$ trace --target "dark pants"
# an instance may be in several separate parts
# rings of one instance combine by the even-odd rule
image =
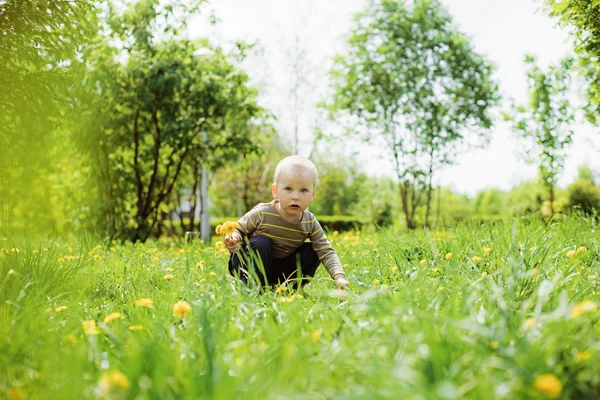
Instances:
[[[313,277],[320,262],[316,253],[312,247],[312,243],[303,243],[295,252],[284,258],[276,258],[272,256],[271,241],[269,238],[261,235],[257,235],[250,238],[249,243],[250,250],[247,249],[245,244],[235,253],[231,254],[229,261],[229,270],[232,276],[238,277],[246,284],[250,276],[256,275],[260,281],[261,285],[273,285],[284,282],[288,280],[294,282],[296,288],[299,281],[302,287]]]

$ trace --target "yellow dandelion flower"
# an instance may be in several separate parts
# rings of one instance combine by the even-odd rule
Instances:
[[[598,306],[593,302],[589,300],[584,300],[576,305],[572,310],[571,313],[572,318],[576,318],[580,316],[582,314],[588,312],[595,312],[598,308]]]
[[[166,272],[173,272],[173,268],[169,267],[168,267],[163,270]]]
[[[495,341],[492,341],[490,344],[490,348],[494,350],[497,350],[499,347],[499,343]]]
[[[583,253],[587,252],[587,248],[583,246],[581,246],[577,248],[577,253],[583,254]]]
[[[151,260],[152,260],[153,263],[157,263],[159,262],[159,258],[156,256],[152,256]]]
[[[91,335],[95,335],[99,334],[99,332],[96,325],[96,321],[94,320],[88,320],[82,322],[82,326],[85,334],[89,336]]]
[[[181,300],[172,305],[172,309],[173,313],[179,318],[182,318],[190,312],[191,312],[191,308],[190,304],[185,301]]]
[[[528,318],[525,322],[524,324],[526,329],[529,329],[533,327],[537,322],[535,318]]]
[[[288,291],[288,287],[284,285],[280,286],[275,290],[279,293],[283,293],[282,292]]]
[[[484,273],[483,271],[481,275],[483,279],[484,278],[488,275],[488,273],[484,271]]]
[[[396,272],[398,271],[398,267],[397,266],[393,266],[391,269],[392,272]]]
[[[218,274],[214,271],[212,271],[208,274],[211,276],[215,276]]]
[[[485,246],[484,248],[483,246],[483,250],[486,255],[491,253],[492,249],[489,247]]]
[[[319,330],[314,330],[312,333],[312,338],[313,342],[318,342],[320,339],[320,334]]]
[[[171,274],[166,274],[163,279],[166,280],[171,280],[175,277]]]
[[[67,306],[60,306],[56,308],[55,311],[56,312],[61,312],[67,309]]]
[[[115,251],[117,251],[115,247],[111,247],[110,250],[110,252],[115,253],[117,252]]]
[[[101,375],[98,382],[98,391],[101,396],[105,396],[109,394],[112,388],[123,389],[127,389],[130,385],[128,378],[122,373],[118,371],[110,371],[112,372],[107,372]]]
[[[451,260],[453,255],[451,255],[453,254],[449,252],[449,254],[448,252],[445,256],[445,258],[447,261]]]
[[[441,272],[440,268],[436,268],[431,271],[435,274],[437,274]]]
[[[554,375],[550,374],[543,374],[536,377],[534,382],[534,386],[537,390],[542,392],[548,395],[553,398],[559,397],[562,393],[562,384]]]
[[[199,270],[203,270],[204,268],[204,260],[200,260],[196,265],[195,268]]]
[[[472,256],[472,261],[475,263],[480,263],[482,260],[482,258],[478,256],[474,256],[473,258]]]
[[[21,389],[13,387],[8,392],[8,398],[12,400],[25,400],[26,398],[25,394],[24,393]]]
[[[380,283],[380,281],[376,279],[372,281],[372,284],[375,285],[379,285]]]
[[[142,330],[144,329],[142,325],[133,325],[128,327],[128,330],[135,331]]]
[[[580,352],[578,351],[576,354],[576,358],[577,362],[589,360],[591,357],[591,352],[588,350],[584,350],[586,351]]]
[[[153,307],[153,303],[152,299],[148,298],[140,298],[142,299],[138,299],[135,304],[138,306],[142,307],[151,308]]]
[[[118,319],[122,318],[122,314],[118,312],[114,312],[109,314],[104,318],[104,323],[107,324],[117,319]]]
[[[425,266],[427,262],[425,259],[421,259],[419,263],[421,267]]]
[[[445,287],[441,286],[438,288],[438,292],[441,292],[445,290]]]
[[[576,252],[574,250],[571,250],[567,253],[567,257],[572,258],[575,256]]]
[[[222,224],[218,225],[216,228],[216,233],[219,235],[231,235],[238,227],[239,226],[237,222],[233,221],[227,221]]]

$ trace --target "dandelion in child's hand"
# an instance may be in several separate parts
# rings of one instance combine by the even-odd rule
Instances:
[[[554,375],[550,374],[543,374],[538,376],[537,376],[534,382],[534,386],[537,390],[542,392],[548,395],[553,398],[559,397],[562,393],[562,384]]]
[[[174,314],[175,315],[179,318],[182,318],[190,312],[191,312],[191,308],[190,304],[185,301],[181,300],[173,304],[172,310]]]
[[[216,233],[219,235],[228,235],[230,236],[238,227],[238,223],[234,221],[227,221],[222,224],[217,225],[216,229]]]

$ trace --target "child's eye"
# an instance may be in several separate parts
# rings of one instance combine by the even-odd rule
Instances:
[[[283,190],[290,192],[292,189],[289,187],[287,187]]]
[[[306,189],[302,189],[301,191],[302,193],[306,193],[309,191]]]

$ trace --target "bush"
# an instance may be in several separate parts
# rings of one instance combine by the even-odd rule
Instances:
[[[577,180],[567,188],[568,204],[569,209],[579,209],[588,214],[600,210],[600,196],[599,189],[590,182],[582,180]]]

